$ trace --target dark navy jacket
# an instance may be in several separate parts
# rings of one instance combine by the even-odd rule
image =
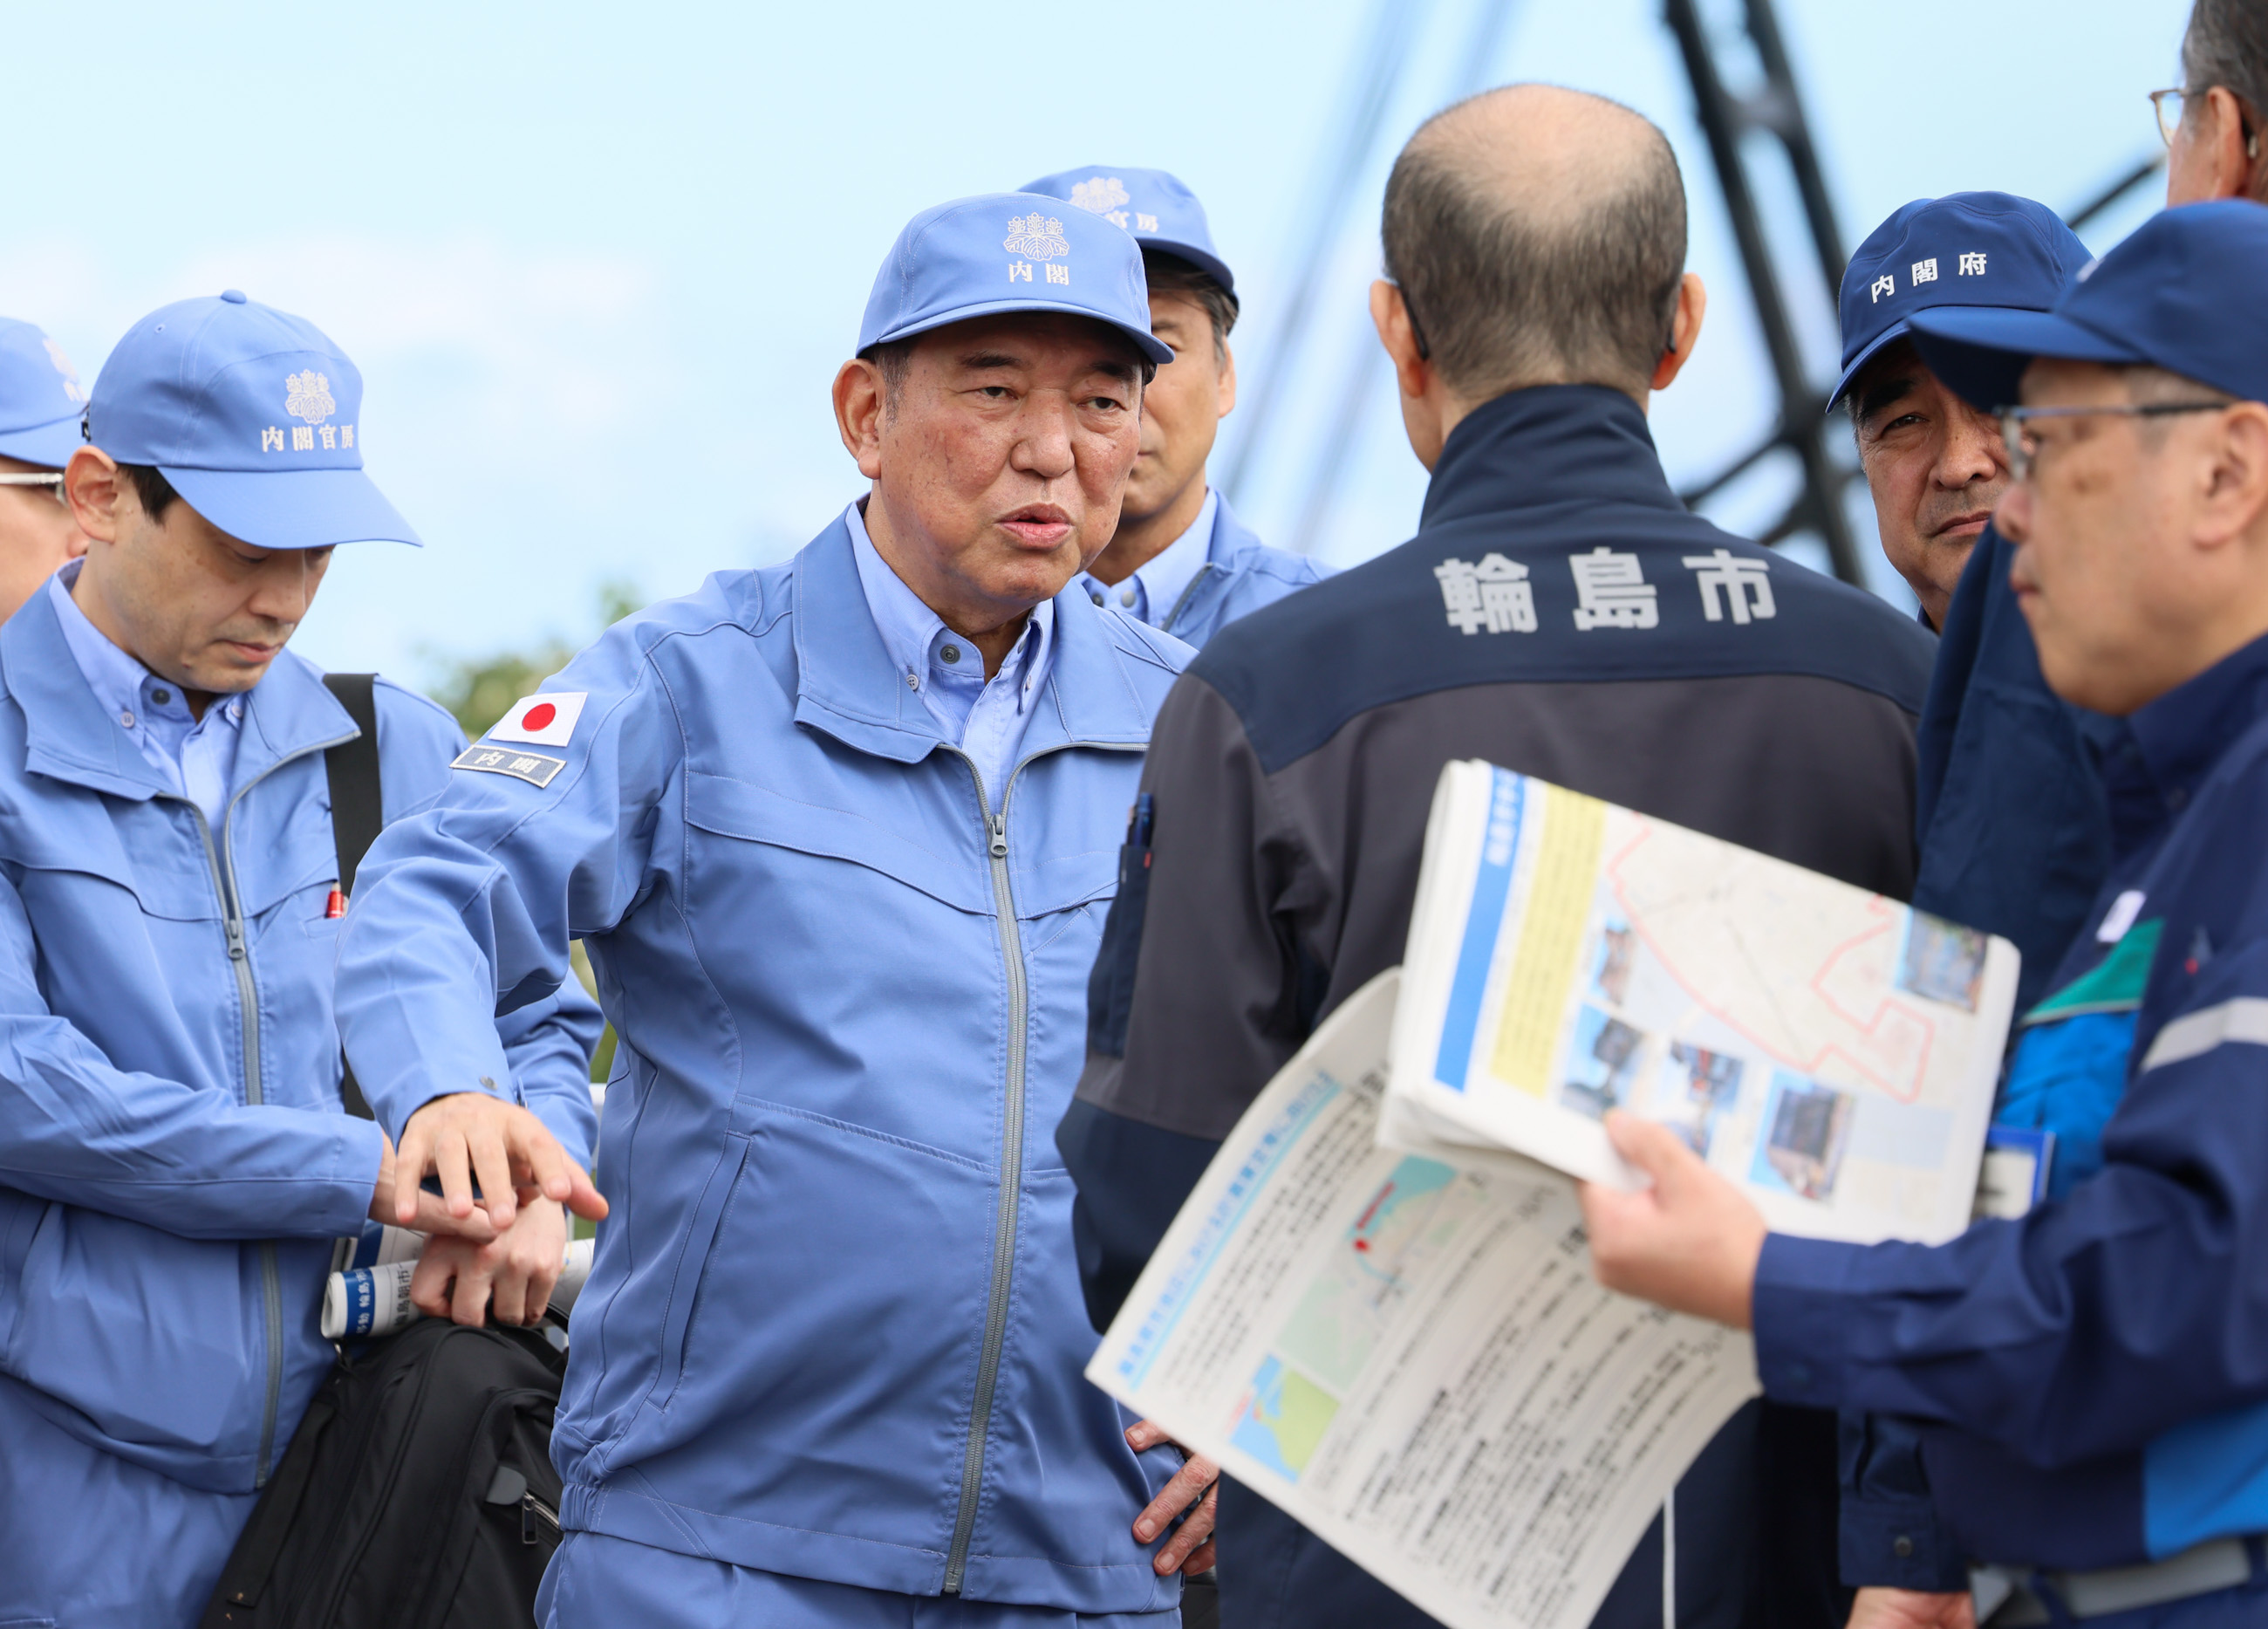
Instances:
[[[2051,1199],[2021,1221],[1984,1221],[1950,1244],[1859,1247],[1774,1236],[1765,1244],[1754,1301],[1759,1370],[1770,1397],[1918,1419],[1933,1521],[1913,1536],[1917,1559],[1949,1576],[1962,1559],[2087,1569],[2137,1565],[2216,1537],[2268,1529],[2268,638],[2241,651],[2136,713],[2102,762],[2117,857],[2088,926],[2026,1022],[1999,1112],[2002,1119],[2056,1119],[2062,1132]]]
[[[2041,999],[2092,907],[2110,863],[2110,821],[2103,792],[2089,758],[2089,742],[2124,733],[2120,726],[2064,703],[2047,688],[2032,638],[2007,577],[2014,548],[1989,525],[1974,549],[1948,610],[1919,729],[1916,822],[1920,854],[1915,906],[2008,938],[2022,955],[2016,1011],[2027,1014]],[[1845,1583],[1952,1589],[1967,1588],[1966,1563],[1940,1530],[1921,1466],[1919,1434],[1910,1421],[1851,1415],[1842,1430],[1841,1567]]]
[[[1447,439],[1413,542],[1229,625],[1199,654],[1162,706],[1141,784],[1155,811],[1149,848],[1126,855],[1090,991],[1086,1071],[1057,1138],[1079,1190],[1074,1218],[1091,1316],[1107,1323],[1222,1135],[1321,1019],[1374,974],[1402,961],[1427,811],[1441,766],[1479,757],[1732,840],[1903,899],[1912,887],[1912,730],[1933,648],[1929,635],[1869,596],[1719,530],[1682,508],[1663,476],[1639,407],[1619,392],[1583,386],[1522,389],[1481,407]],[[1835,1614],[1832,1420],[1806,1412],[1749,1408],[1712,1444],[1677,1495],[1679,1622],[1689,1626],[1825,1621]],[[1428,1621],[1245,1490],[1231,1487],[1222,1503],[1224,1614],[1249,1629],[1392,1625]],[[1626,1568],[1601,1623],[1660,1623],[1662,1548],[1658,1528]]]
[[[1912,903],[1919,909],[2010,939],[2023,956],[2016,1011],[2026,1012],[2038,1000],[2095,898],[2109,864],[2109,816],[2084,744],[2089,731],[2101,733],[2106,722],[2060,700],[2046,686],[2032,638],[2007,577],[2014,549],[1989,525],[1970,556],[1948,610],[1919,726],[1916,822],[1921,859]]]

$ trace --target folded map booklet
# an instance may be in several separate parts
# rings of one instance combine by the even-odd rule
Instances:
[[[1854,1241],[1950,1239],[1969,1225],[2019,967],[2013,945],[1780,860],[1479,762],[1445,769],[1432,812],[1394,1032],[1388,1140],[1418,1152],[1463,1146],[1509,1151],[1587,1179],[1634,1187],[1639,1179],[1611,1150],[1600,1119],[1616,1107],[1668,1124],[1714,1168],[1744,1188],[1776,1231]]]
[[[1090,1381],[1289,1513],[1335,1548],[1453,1629],[1585,1629],[1686,1467],[1757,1387],[1749,1336],[1606,1292],[1594,1281],[1572,1181],[1526,1161],[1462,1163],[1379,1146],[1378,1133],[1397,974],[1386,972],[1343,1003],[1233,1129],[1166,1235],[1086,1371]]]
[[[1257,1097],[1211,1161],[1099,1346],[1086,1375],[1453,1629],[1584,1629],[1698,1452],[1758,1388],[1749,1336],[1606,1292],[1594,1277],[1572,1176],[1634,1184],[1599,1122],[1610,1105],[1661,1120],[1755,1198],[1776,1229],[1856,1240],[1948,1238],[1969,1223],[2018,962],[2011,946],[1782,862],[1476,762],[1447,769],[1433,807],[1406,960],[1346,999]],[[2003,1176],[2013,1213],[2042,1155]]]

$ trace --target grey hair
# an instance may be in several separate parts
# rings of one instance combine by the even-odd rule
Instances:
[[[2183,41],[2182,61],[2186,91],[2196,97],[2216,86],[2226,88],[2237,99],[2257,139],[2264,113],[2268,113],[2268,7],[2259,0],[2196,0]],[[2252,179],[2252,196],[2268,202],[2268,174],[2256,161]]]
[[[1530,383],[1589,382],[1643,390],[1663,353],[1675,310],[1687,245],[1686,201],[1679,166],[1666,137],[1648,121],[1641,153],[1616,184],[1559,212],[1505,199],[1477,177],[1464,150],[1422,138],[1461,104],[1428,121],[1399,155],[1387,183],[1382,225],[1384,261],[1444,381],[1469,399],[1484,400]]]

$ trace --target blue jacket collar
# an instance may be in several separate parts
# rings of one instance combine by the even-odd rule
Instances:
[[[2268,711],[2268,636],[2250,643],[2134,712],[2098,747],[2098,770],[2108,794],[2116,849],[2129,853],[2183,809],[2225,752]]]
[[[1212,495],[1217,505],[1205,560],[1174,606],[1151,608],[1161,628],[1169,633],[1176,628],[1199,625],[1212,601],[1227,592],[1243,551],[1262,546],[1260,538],[1237,517],[1225,494],[1215,487]]]
[[[1672,510],[1683,509],[1660,467],[1643,411],[1631,397],[1609,387],[1556,384],[1517,390],[1482,404],[1457,424],[1447,439],[1428,488],[1421,518],[1421,530],[1483,515],[1571,502],[1620,502]]]
[[[136,800],[167,794],[171,791],[87,684],[70,649],[54,608],[44,593],[35,593],[0,631],[0,676],[26,718],[26,770],[112,794]],[[237,763],[237,785],[246,785],[284,758],[356,736],[356,726],[324,686],[313,666],[286,650],[247,697]]]
[[[796,557],[792,564],[793,601],[792,635],[798,670],[797,721],[874,755],[902,763],[917,762],[942,742],[926,706],[897,674],[865,599],[847,528],[840,515]],[[1048,682],[1025,737],[1024,755],[1065,744],[1142,744],[1148,736],[1149,712],[1127,674],[1101,611],[1073,583],[1055,598],[1055,656]]]

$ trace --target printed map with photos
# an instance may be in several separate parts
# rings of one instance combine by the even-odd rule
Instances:
[[[1444,773],[1396,1022],[1395,1092],[1413,1094],[1436,1123],[1600,1181],[1631,1180],[1606,1146],[1599,1118],[1617,1106],[1668,1124],[1715,1168],[1749,1188],[1775,1227],[1825,1237],[1948,1237],[1967,1222],[2015,975],[2015,952],[2004,942],[1766,856],[1506,770],[1461,763]]]

